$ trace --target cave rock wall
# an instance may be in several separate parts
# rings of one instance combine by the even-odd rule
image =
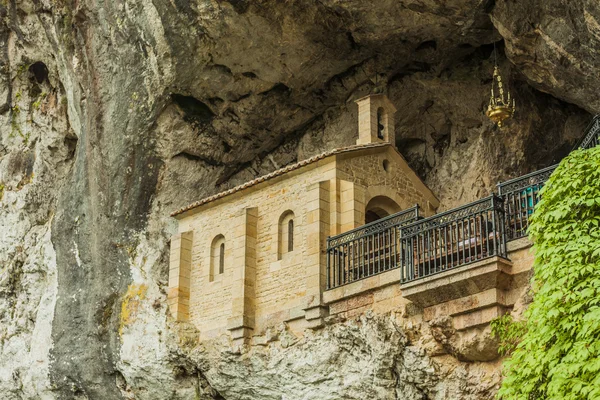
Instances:
[[[0,392],[5,399],[210,399],[391,398],[418,399],[491,398],[499,382],[499,361],[489,354],[488,332],[459,338],[445,320],[425,325],[405,319],[406,309],[387,316],[364,315],[348,321],[332,321],[325,329],[297,338],[282,327],[273,327],[264,345],[233,352],[226,342],[196,343],[194,327],[174,325],[165,309],[169,239],[175,227],[168,213],[188,203],[328,149],[356,142],[356,99],[382,86],[399,110],[396,117],[397,147],[447,208],[487,195],[499,181],[558,161],[577,140],[591,113],[600,112],[598,74],[600,63],[600,6],[595,2],[479,0],[422,1],[306,1],[124,0],[0,0]],[[485,117],[496,43],[498,61],[517,99],[517,114],[504,130],[497,129]]]

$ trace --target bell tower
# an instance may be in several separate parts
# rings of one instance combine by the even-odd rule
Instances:
[[[385,94],[371,94],[355,101],[358,106],[358,136],[357,144],[377,143],[384,142],[395,144],[394,119],[394,114],[397,110]]]

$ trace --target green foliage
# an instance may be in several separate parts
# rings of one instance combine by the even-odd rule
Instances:
[[[564,159],[550,178],[542,193],[542,198],[532,217],[529,232],[535,243],[535,256],[533,285],[534,299],[525,314],[526,320],[525,333],[509,359],[505,362],[504,369],[505,378],[498,395],[502,400],[525,399],[600,399],[600,146],[589,150],[577,150]]]
[[[19,64],[16,69],[16,77],[18,78],[27,71],[30,65],[31,64],[23,63],[21,64]],[[18,94],[16,95],[20,97],[20,93],[16,93]]]
[[[38,109],[40,108],[41,104],[47,96],[47,94],[46,92],[42,92],[37,99],[37,100],[32,103],[32,108],[37,110]]]
[[[11,110],[12,111],[11,116],[11,132],[8,137],[14,137],[16,132],[22,139],[24,144],[28,145],[30,133],[24,134],[19,124],[19,119],[21,114],[21,110],[18,105],[14,105]]]
[[[499,353],[504,356],[513,352],[526,331],[526,326],[524,321],[514,321],[512,317],[508,314],[506,314],[491,321],[490,325],[491,325],[492,334],[499,339]]]
[[[18,120],[21,112],[20,108],[18,105],[14,105],[11,110],[11,136],[14,136],[15,132],[22,136],[22,132],[20,128]]]

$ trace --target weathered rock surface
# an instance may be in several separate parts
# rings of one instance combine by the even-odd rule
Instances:
[[[169,360],[168,366],[176,371],[162,369],[167,365],[153,363],[152,371],[163,371],[163,376],[152,376],[145,367],[150,360],[139,360],[139,349],[124,348],[121,354],[129,372],[128,385],[123,387],[124,393],[135,393],[138,399],[153,398],[157,390],[172,394],[173,398],[193,398],[192,394],[197,393],[200,398],[269,399],[360,399],[364,398],[387,399],[452,399],[456,398],[475,399],[493,398],[500,376],[497,363],[462,362],[442,351],[433,359],[424,342],[435,341],[426,324],[407,325],[407,320],[396,314],[377,316],[367,313],[361,317],[347,321],[337,321],[321,331],[298,338],[286,329],[285,325],[275,327],[258,340],[261,344],[233,350],[227,340],[198,343],[193,329],[180,326],[161,351],[161,360]],[[412,342],[405,332],[422,330],[419,342]]]
[[[192,201],[324,150],[354,143],[356,136],[356,110],[353,100],[382,85],[400,111],[396,117],[397,146],[448,208],[487,195],[499,180],[558,161],[577,140],[591,112],[600,112],[598,73],[600,65],[600,8],[595,1],[482,1],[478,0],[365,2],[357,0],[288,1],[130,0],[103,2],[92,0],[0,0],[0,391],[5,399],[154,399],[177,398],[236,399],[387,398],[420,399],[491,398],[499,379],[498,361],[491,361],[485,332],[475,338],[456,337],[450,327],[407,324],[393,315],[340,322],[298,340],[280,329],[271,343],[235,354],[223,343],[194,343],[193,329],[171,325],[165,305],[168,241],[175,228],[168,212]],[[491,80],[494,41],[502,69],[518,99],[517,115],[504,130],[497,129],[483,116]]]
[[[593,113],[598,113],[600,106],[600,95],[597,90],[600,73],[598,69],[600,62],[600,4],[593,0],[570,2],[563,0],[550,0],[542,3],[534,1],[517,2],[503,1],[497,2],[491,15],[495,26],[505,40],[508,58],[533,87],[574,104]]]

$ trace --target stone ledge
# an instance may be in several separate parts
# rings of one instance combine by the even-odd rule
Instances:
[[[485,291],[492,288],[507,289],[511,281],[510,270],[512,266],[512,262],[503,258],[496,256],[484,260],[452,269],[407,283],[401,284],[402,296],[422,307],[428,307]]]
[[[448,315],[453,317],[453,326],[456,330],[460,331],[482,326],[489,324],[492,320],[501,316],[507,312],[514,304],[514,300],[506,291],[493,288],[473,295],[467,296],[429,307],[425,308],[423,314],[424,321],[430,321],[436,318]]]
[[[323,304],[329,304],[333,303],[362,294],[400,282],[401,272],[399,268],[397,268],[363,279],[362,279],[340,287],[325,291],[323,294]]]
[[[533,269],[534,259],[533,243],[527,238],[522,238],[507,243],[507,246],[509,259],[513,262],[513,266],[511,270],[511,273],[513,277],[513,287],[518,287],[527,286],[529,283]]]
[[[255,322],[254,318],[249,316],[245,316],[239,315],[240,316],[229,317],[227,320],[227,329],[231,331],[236,329],[243,328],[248,328],[253,329]]]
[[[507,253],[513,252],[519,250],[533,246],[533,244],[530,239],[526,237],[518,239],[507,242]]]
[[[240,327],[235,329],[230,329],[230,334],[233,341],[237,344],[241,344],[245,343],[251,338],[253,330],[250,328],[244,327]]]
[[[505,307],[514,305],[509,301],[511,300],[505,291],[499,289],[493,288],[482,292],[428,307],[423,310],[423,317],[426,322],[436,318],[448,315],[453,317],[470,313],[493,306],[500,306]]]
[[[488,324],[493,320],[505,314],[508,309],[500,305],[493,305],[488,307],[477,310],[467,314],[463,314],[453,317],[453,326],[456,330],[461,331],[476,327],[480,327]]]
[[[287,322],[302,318],[304,318],[305,314],[305,310],[302,306],[299,306],[289,309],[289,314],[285,319],[284,317],[284,322]]]

